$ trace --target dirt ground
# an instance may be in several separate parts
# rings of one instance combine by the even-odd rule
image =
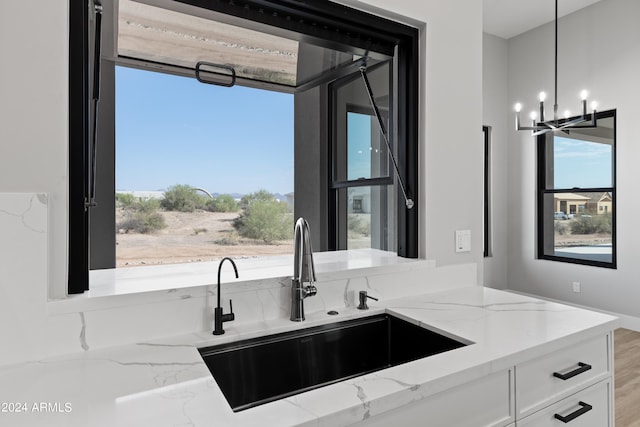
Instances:
[[[127,233],[119,232],[116,239],[116,266],[121,267],[211,261],[216,261],[226,256],[247,257],[288,254],[294,253],[292,241],[284,241],[273,244],[264,244],[263,242],[239,238],[233,228],[232,223],[239,213],[223,213],[199,211],[193,213],[175,212],[161,212],[168,227],[152,234]]]
[[[555,234],[555,246],[558,247],[590,246],[592,246],[612,243],[611,235],[603,234],[575,235],[567,234],[563,235]]]
[[[289,254],[293,253],[293,241],[281,241],[274,244],[268,244],[258,241],[240,238],[235,231],[232,224],[238,213],[226,213],[198,211],[193,213],[177,212],[160,212],[168,227],[152,234],[129,233],[119,232],[116,239],[116,266],[123,267],[211,261],[216,261],[226,256],[239,257],[251,257]],[[611,243],[611,236],[606,234],[586,235],[573,235],[569,233],[563,235],[555,234],[555,247],[564,247],[605,244]],[[357,239],[350,239],[350,246],[353,248],[361,246],[366,247],[370,244],[369,238],[363,238],[360,246]]]

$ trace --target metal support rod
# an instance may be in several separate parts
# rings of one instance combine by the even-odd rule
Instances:
[[[90,151],[91,160],[90,169],[91,167],[88,186],[88,196],[85,200],[85,209],[97,206],[96,197],[97,152],[98,130],[98,118],[100,94],[100,86],[101,48],[101,37],[102,6],[99,0],[95,0],[94,5],[95,16],[94,51],[93,87],[92,96],[93,113],[92,126],[92,137]]]
[[[410,209],[415,205],[412,199],[408,197],[407,192],[402,177],[401,177],[397,163],[392,151],[382,117],[377,106],[367,75],[367,66],[363,63],[360,67],[360,72],[362,76],[370,102],[376,116],[379,127],[388,150],[389,157],[391,158],[396,176],[398,180],[405,202],[407,209]]]
[[[558,117],[558,81],[558,28],[558,0],[555,0],[555,42],[554,65],[554,119],[557,123]]]

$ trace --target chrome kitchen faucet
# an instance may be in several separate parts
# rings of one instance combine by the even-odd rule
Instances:
[[[292,278],[291,297],[291,321],[304,321],[304,299],[308,297],[313,296],[318,292],[314,285],[316,280],[309,226],[305,219],[299,218],[296,222],[294,232],[294,273]],[[309,286],[304,286],[305,281],[309,283]]]

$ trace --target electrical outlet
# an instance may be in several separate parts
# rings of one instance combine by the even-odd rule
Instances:
[[[581,286],[580,282],[573,282],[573,292],[578,293],[582,292],[581,291]]]

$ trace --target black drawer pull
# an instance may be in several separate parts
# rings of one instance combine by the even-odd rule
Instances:
[[[582,407],[568,415],[564,416],[558,414],[554,414],[555,418],[565,423],[568,423],[580,416],[588,412],[594,408],[592,406],[584,402],[580,401],[579,404]]]
[[[556,372],[553,373],[553,376],[562,380],[566,380],[592,369],[591,365],[585,363],[579,362],[578,365],[579,367],[576,369],[567,373],[563,374]]]

